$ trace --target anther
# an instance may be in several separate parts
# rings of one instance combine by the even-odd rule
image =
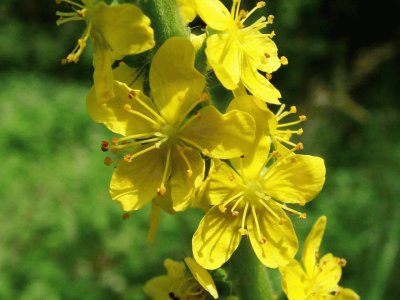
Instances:
[[[279,151],[275,150],[271,153],[271,157],[272,157],[276,158],[280,156],[280,155]]]
[[[221,205],[219,205],[218,208],[220,211],[220,212],[225,213],[227,209],[225,206]]]
[[[297,107],[295,106],[291,106],[289,111],[290,111],[291,114],[293,114],[297,113]]]
[[[338,260],[338,264],[342,267],[345,267],[347,265],[347,261],[343,258],[339,258]]]
[[[104,163],[105,165],[110,166],[112,163],[113,162],[111,158],[107,156],[106,158],[105,156]]]
[[[299,219],[304,220],[307,218],[307,217],[306,213],[300,213],[299,218]]]
[[[115,137],[114,138],[113,137],[111,141],[113,145],[117,145],[119,140],[119,139]]]
[[[101,149],[104,153],[105,152],[109,150],[109,145],[108,141],[103,140],[101,143]]]
[[[231,182],[232,181],[234,180],[234,176],[231,172],[228,176],[228,178]]]
[[[166,192],[166,188],[163,184],[158,188],[157,189],[157,194],[160,196],[164,196]]]
[[[302,201],[298,203],[300,206],[305,206],[306,202],[305,204],[305,201]]]
[[[267,240],[266,239],[265,237],[262,237],[259,241],[260,244],[265,244]]]
[[[288,64],[288,60],[287,57],[283,56],[281,56],[280,60],[282,65],[287,65]]]
[[[248,235],[248,231],[247,230],[243,228],[239,228],[239,232],[242,236],[247,235]]]
[[[270,38],[272,38],[276,36],[275,30],[274,32],[273,30],[270,34]]]
[[[186,172],[187,176],[190,177],[193,175],[193,171],[191,169],[187,169]]]
[[[131,90],[128,95],[128,98],[132,99],[136,97],[137,93],[133,90]]]
[[[127,220],[130,216],[131,215],[127,212],[123,214],[122,217],[123,220]]]
[[[269,24],[273,24],[274,18],[274,16],[273,15],[269,15],[267,19],[267,23]]]
[[[66,58],[62,58],[61,61],[61,65],[65,65],[69,63],[69,62]]]
[[[307,119],[308,118],[304,115],[300,115],[299,118],[300,121],[306,121]]]
[[[265,78],[266,76],[267,80],[271,80],[273,77],[271,73],[266,73]]]
[[[204,156],[208,156],[210,153],[210,151],[208,149],[204,148],[201,150],[201,152]]]
[[[232,211],[231,210],[232,216],[234,216],[235,217],[239,215],[239,211],[234,211],[236,210]]]
[[[208,100],[209,98],[208,94],[204,92],[200,94],[199,100],[200,102],[204,102]]]
[[[282,225],[286,223],[286,219],[285,219],[281,217],[279,220],[279,224]]]
[[[298,129],[296,133],[298,134],[296,135],[302,135],[304,131],[303,130],[301,127],[300,129]]]
[[[125,104],[123,107],[126,112],[128,112],[132,110],[132,108],[130,104]]]
[[[302,150],[304,149],[304,147],[303,143],[300,142],[296,144],[294,148],[295,151]]]
[[[262,8],[266,6],[266,2],[264,1],[259,1],[259,3],[258,1],[256,5],[257,7],[258,8]]]
[[[123,159],[124,161],[129,163],[132,162],[132,155],[130,154],[126,154]]]

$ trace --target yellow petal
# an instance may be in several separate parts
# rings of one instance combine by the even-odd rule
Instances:
[[[216,205],[208,211],[201,221],[193,237],[192,242],[193,255],[197,262],[203,267],[207,269],[217,269],[229,259],[240,243],[241,236],[238,230],[240,227],[240,218],[233,218],[231,214],[227,213],[222,213]]]
[[[156,195],[162,179],[165,161],[165,155],[161,152],[162,148],[158,150],[154,150],[143,154],[138,157],[133,159],[131,163],[121,161],[115,170],[112,176],[110,186],[110,192],[112,199],[120,202],[125,211],[133,211],[139,209],[151,201]]]
[[[339,287],[339,291],[337,293],[334,298],[336,300],[359,300],[360,298],[358,294],[356,293],[351,289],[347,288]]]
[[[96,5],[92,20],[94,29],[99,31],[111,49],[121,55],[128,55],[140,53],[153,48],[155,44],[154,37],[154,33],[150,25],[150,19],[142,13],[140,9],[134,5],[126,3],[117,5],[108,6],[103,2]]]
[[[179,10],[185,22],[185,23],[189,23],[192,21],[193,21],[197,14],[195,8],[195,4],[194,6],[193,0],[177,0],[177,3],[179,7]]]
[[[171,300],[171,299],[168,295],[169,291],[170,293],[170,288],[173,282],[170,277],[163,275],[165,276],[159,276],[151,279],[145,283],[144,288],[145,293],[149,296],[150,296],[152,300]]]
[[[198,103],[200,95],[204,88],[205,82],[204,78],[194,67],[194,61],[195,51],[190,41],[184,38],[174,37],[166,41],[159,49],[153,59],[150,70],[150,86],[153,99],[157,107],[161,114],[170,125],[178,125],[186,116]]]
[[[280,104],[279,98],[281,98],[280,92],[267,80],[265,76],[261,75],[257,70],[257,65],[248,57],[244,56],[243,58],[241,79],[246,88],[255,96],[260,99],[268,103],[273,104]]]
[[[253,140],[255,130],[254,119],[248,114],[244,112],[234,110],[222,115],[214,106],[207,106],[198,111],[197,116],[186,123],[186,126],[181,133],[181,137],[190,140],[199,145],[206,150],[208,156],[223,159],[227,159],[240,156],[244,154],[246,155]]]
[[[303,204],[310,201],[319,193],[323,186],[325,179],[325,167],[323,159],[315,156],[303,155],[292,155],[279,161],[270,167],[263,178],[265,191],[268,191],[268,195],[277,200],[286,203],[294,203]]]
[[[164,266],[167,271],[167,273],[170,278],[177,279],[181,279],[185,277],[185,270],[186,268],[184,263],[183,262],[175,261],[171,259],[168,258],[164,260]]]
[[[191,272],[193,276],[198,282],[214,299],[218,299],[218,293],[214,282],[211,276],[208,271],[207,271],[197,263],[194,259],[190,257],[186,257],[184,260],[186,264]]]
[[[194,4],[196,8],[197,13],[206,24],[210,27],[216,30],[222,31],[226,30],[235,24],[228,9],[223,5],[221,1],[217,0],[193,0]]]
[[[326,294],[334,292],[338,290],[338,283],[341,277],[342,272],[342,268],[339,262],[340,258],[335,257],[330,253],[323,256],[319,262],[318,268],[318,272],[316,282],[320,289],[326,292]]]
[[[233,159],[232,162],[236,169],[240,167],[240,168],[243,173],[242,175],[249,179],[257,177],[260,171],[265,165],[270,148],[270,138],[266,135],[269,131],[269,119],[276,119],[273,114],[266,106],[264,102],[252,96],[239,96],[232,100],[228,107],[227,111],[236,110],[247,112],[254,118],[256,126],[256,134],[249,152],[242,158]]]
[[[243,182],[242,178],[228,165],[224,162],[214,162],[214,163],[205,182],[203,195],[207,198],[209,204],[213,205],[217,205],[222,204],[226,200],[242,191],[241,184],[242,186]]]
[[[108,47],[101,38],[97,35],[93,33],[91,36],[93,44],[93,60],[94,72],[93,77],[96,94],[97,101],[100,103],[105,103],[114,97],[113,86],[113,80],[112,65],[114,62]]]
[[[326,225],[327,218],[325,216],[321,216],[316,222],[313,226],[310,232],[307,237],[303,247],[302,256],[302,262],[307,274],[309,274],[309,276],[313,276],[316,271],[316,260],[319,254],[319,250],[320,246],[322,240]]]
[[[139,112],[151,119],[155,117],[137,101],[129,96],[129,95],[132,90],[125,84],[114,80],[113,84],[115,96],[106,103],[102,104],[98,103],[94,87],[91,89],[87,97],[87,110],[94,121],[98,123],[104,123],[111,131],[125,136],[135,134],[156,132],[159,129],[156,125],[136,115],[127,112],[124,108],[124,104],[129,104],[133,110]],[[156,109],[150,99],[149,99],[139,91],[135,91],[136,94],[144,103],[155,111]]]
[[[122,62],[120,62],[117,68],[116,67],[113,71],[114,80],[124,83],[131,88],[137,90],[143,90],[143,80],[144,78],[138,69],[136,69],[129,67],[126,63]]]
[[[253,215],[249,214],[247,222],[247,226],[251,243],[256,255],[263,264],[271,268],[275,268],[279,266],[288,264],[290,260],[294,257],[298,249],[298,241],[291,221],[285,212],[280,208],[272,203],[267,204],[274,213],[262,206],[257,207],[257,217],[259,224],[261,236],[258,233],[256,223]]]
[[[193,200],[195,190],[199,187],[203,180],[205,168],[205,164],[198,151],[187,149],[185,149],[181,155],[177,149],[172,152],[172,158],[171,187],[171,195],[174,211],[183,211],[191,204],[191,200]],[[189,167],[182,156],[185,156],[190,165]]]
[[[281,62],[278,56],[278,49],[276,45],[269,36],[265,34],[261,34],[258,30],[251,29],[246,31],[242,38],[242,46],[245,54],[249,56],[255,63],[256,68],[264,72],[271,73],[277,70],[281,66]]]
[[[241,63],[242,52],[237,39],[236,33],[231,33],[229,34],[215,34],[210,36],[207,40],[207,47],[205,51],[207,56],[208,61],[222,85],[227,89],[233,90],[237,88],[240,81],[241,71],[240,69]]]
[[[307,299],[310,283],[308,278],[298,261],[293,260],[287,265],[279,268],[282,278],[282,288],[285,293],[290,300],[302,300]]]

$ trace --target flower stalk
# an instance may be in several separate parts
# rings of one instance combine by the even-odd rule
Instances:
[[[265,266],[261,263],[255,255],[248,239],[243,239],[238,248],[230,260],[230,275],[232,276],[235,293],[241,300],[250,299],[269,300],[273,300],[273,292],[272,285]]]

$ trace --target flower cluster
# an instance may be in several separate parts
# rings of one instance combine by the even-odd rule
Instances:
[[[185,264],[168,259],[164,263],[168,275],[153,278],[146,285],[144,291],[154,299],[205,299],[209,296],[217,298],[218,294],[211,276],[205,269],[214,270],[224,265],[236,250],[243,238],[249,239],[255,254],[261,263],[270,268],[279,268],[283,277],[283,289],[290,299],[327,299],[325,295],[336,292],[335,299],[356,299],[355,293],[337,286],[343,261],[329,254],[324,256],[318,264],[315,257],[325,225],[325,218],[321,218],[314,227],[305,243],[301,265],[294,258],[298,250],[298,241],[290,215],[306,220],[306,213],[298,210],[314,199],[321,190],[325,180],[325,161],[320,157],[302,154],[303,144],[292,139],[304,132],[299,125],[307,119],[303,114],[296,117],[297,110],[294,105],[288,109],[281,102],[281,92],[270,82],[273,72],[289,62],[285,56],[278,56],[278,48],[273,40],[274,32],[265,33],[274,19],[273,15],[256,17],[267,4],[262,0],[249,12],[242,9],[240,0],[234,0],[229,10],[218,0],[177,0],[183,23],[191,22],[197,15],[206,23],[205,33],[200,36],[171,36],[161,44],[156,43],[158,33],[151,28],[153,20],[144,14],[139,6],[128,3],[108,3],[98,0],[58,0],[70,8],[71,12],[57,12],[59,25],[69,21],[85,21],[86,27],[76,47],[62,62],[76,63],[90,38],[93,48],[94,84],[87,97],[87,110],[93,120],[104,125],[116,135],[112,140],[102,141],[101,150],[111,153],[104,160],[105,165],[114,165],[110,186],[110,197],[121,204],[125,216],[150,204],[153,208],[150,236],[154,236],[159,210],[173,214],[191,208],[199,208],[206,211],[192,239],[193,258],[185,258]],[[218,110],[215,105],[220,100],[210,92],[205,75],[194,63],[202,58],[231,99],[226,111]],[[149,63],[140,68],[132,68],[123,58],[144,52]],[[184,274],[187,265],[192,275]]]

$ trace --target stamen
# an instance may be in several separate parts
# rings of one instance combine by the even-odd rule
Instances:
[[[125,111],[134,115],[136,115],[147,121],[152,124],[158,126],[159,124],[155,121],[149,117],[140,112],[133,110],[130,104],[125,104],[123,108],[124,108]]]
[[[240,197],[232,207],[231,210],[232,215],[235,216],[239,215],[239,211],[234,210],[237,208],[237,207],[241,202],[244,198],[245,197],[241,197],[241,199]]]
[[[282,113],[284,110],[286,106],[285,104],[282,104],[279,109],[277,113],[276,112],[276,117],[279,117]]]
[[[157,112],[144,102],[143,100],[139,98],[134,90],[131,90],[130,95],[129,93],[129,98],[136,100],[140,105],[141,105],[148,111],[152,114],[163,124],[165,124],[166,123],[164,119],[160,116],[158,112]]]
[[[279,224],[281,224],[281,217],[278,216],[272,209],[268,204],[269,201],[272,201],[270,197],[269,196],[261,195],[257,195],[260,197],[261,201],[259,203],[270,212],[273,217],[277,219]]]
[[[241,228],[239,230],[240,234],[243,235],[247,235],[248,233],[247,229],[245,227],[245,223],[247,216],[248,209],[249,207],[249,203],[246,203],[243,213],[241,223]]]
[[[125,161],[130,163],[135,158],[143,154],[158,148],[156,145],[153,145],[149,147],[142,150],[138,152],[133,154],[129,154],[125,156],[124,159]],[[126,160],[125,158],[126,156],[127,158]]]
[[[286,127],[298,124],[303,122],[307,119],[306,118],[305,116],[299,116],[299,119],[296,121],[286,123],[278,124],[277,127],[278,128]]]
[[[171,151],[171,147],[169,147],[167,151],[166,161],[162,179],[160,186],[157,190],[157,192],[160,196],[164,196],[165,192],[166,194],[166,189],[165,184],[167,180],[169,168],[170,166]]]
[[[81,55],[85,49],[87,40],[89,38],[92,26],[92,25],[93,24],[89,23],[88,27],[85,29],[81,37],[81,38],[78,39],[78,43],[70,54],[68,54],[66,58],[61,60],[62,65],[63,64],[76,63],[78,62]]]
[[[269,15],[267,19],[267,24],[273,24],[274,18],[274,16],[273,15]]]
[[[288,64],[288,60],[287,57],[283,56],[281,56],[280,60],[282,65],[287,65]]]
[[[159,137],[155,137],[155,138],[143,140],[128,143],[118,144],[120,145],[115,145],[111,146],[112,151],[113,150],[117,149],[118,150],[129,148],[139,145],[145,145],[152,142],[156,142],[160,140],[160,138]]]
[[[271,80],[273,77],[274,76],[270,73],[266,73],[266,75],[265,75],[268,80]]]
[[[179,153],[186,164],[187,166],[187,170],[186,170],[188,177],[191,177],[193,173],[191,166],[191,165],[188,159],[184,153],[185,149],[185,147],[181,145],[177,145],[177,147],[178,153]]]
[[[275,201],[276,204],[284,210],[288,212],[298,216],[299,218],[304,220],[304,219],[308,218],[307,217],[306,213],[302,213],[295,210],[289,207],[284,204],[278,203],[280,202]]]
[[[234,200],[238,198],[243,196],[244,192],[245,191],[241,191],[223,202],[224,203],[218,206],[219,210],[223,213],[225,213],[227,209],[226,208],[227,205]]]
[[[122,219],[125,220],[127,220],[130,216],[131,215],[127,212],[126,212],[122,215]]]
[[[266,238],[262,236],[259,223],[258,220],[256,210],[254,205],[251,205],[251,209],[254,221],[256,225],[257,232],[259,240],[260,243],[263,244],[266,242]]]
[[[201,147],[200,145],[187,138],[183,137],[180,137],[181,140],[190,145],[196,148],[201,151],[201,152],[204,156],[208,156],[210,153],[210,151],[206,148]]]
[[[121,138],[113,138],[112,141],[113,144],[116,145],[119,143],[129,140],[146,138],[148,137],[155,136],[164,138],[165,136],[165,135],[159,132],[152,132],[148,133],[145,133],[133,135],[126,136]]]
[[[242,25],[256,10],[257,10],[266,6],[266,5],[265,1],[259,1],[254,8],[247,13],[245,18],[241,20]]]

